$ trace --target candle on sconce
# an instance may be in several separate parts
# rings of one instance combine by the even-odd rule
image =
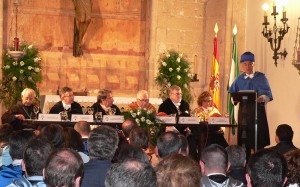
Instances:
[[[15,51],[19,51],[19,39],[20,38],[16,37],[14,39],[14,45]]]
[[[276,4],[275,0],[273,2],[273,14],[276,14]]]
[[[194,55],[194,72],[196,75],[197,69],[197,55]]]
[[[267,12],[269,8],[268,4],[264,3],[266,4],[263,4],[262,8],[264,11],[264,22],[265,24],[269,21],[268,20]]]
[[[283,8],[283,19],[286,19],[286,10],[284,5]]]

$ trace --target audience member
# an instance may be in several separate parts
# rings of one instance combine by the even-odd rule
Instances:
[[[43,174],[43,170],[45,166],[46,161],[49,156],[54,149],[53,145],[48,141],[46,139],[38,138],[33,138],[35,139],[30,140],[24,152],[24,156],[22,164],[22,168],[25,173],[22,177],[13,181],[8,187],[20,187],[31,186],[46,187],[46,184],[44,183]]]
[[[82,141],[81,136],[74,128],[70,127],[65,127],[64,130],[64,136],[65,142],[64,147],[66,148],[70,148],[78,152],[82,159],[84,163],[87,163],[89,160],[89,156],[83,153],[84,149],[84,145]]]
[[[150,102],[149,104],[149,99],[148,92],[145,90],[140,90],[139,92],[138,90],[137,96],[137,100],[128,105],[129,108],[131,109],[135,109],[142,108],[146,110],[149,110],[156,111],[156,109]]]
[[[22,101],[13,106],[6,112],[2,115],[2,123],[8,123],[12,125],[14,129],[15,130],[19,130],[25,128],[31,128],[35,129],[36,127],[32,124],[23,123],[24,118],[25,119],[33,119],[35,114],[33,111],[33,107],[36,105],[34,103],[36,98],[36,94],[34,90],[29,88],[25,88],[21,93],[21,97]]]
[[[203,151],[202,152],[200,163],[202,175],[201,180],[201,186],[204,187],[222,186],[226,187],[237,186],[243,186],[243,183],[230,177],[226,176],[226,173],[230,165],[228,161],[228,155],[225,149],[221,146],[217,144],[212,144],[206,147],[205,147]]]
[[[92,130],[89,136],[88,143],[88,149],[89,153],[90,161],[84,165],[84,176],[82,182],[81,187],[104,187],[104,182],[106,174],[111,165],[111,161],[114,155],[118,145],[119,138],[116,130],[108,126],[101,126]]]
[[[3,164],[4,165],[6,166],[12,163],[12,159],[9,153],[9,148],[8,143],[9,145],[9,140],[10,136],[13,131],[13,127],[9,124],[8,123],[0,125],[0,168]]]
[[[97,98],[97,102],[92,105],[92,107],[94,110],[94,114],[97,112],[102,112],[102,115],[121,115],[121,111],[120,110],[117,106],[113,104],[114,100],[113,98],[112,91],[104,89],[99,91],[99,94]]]
[[[127,160],[125,161],[120,163],[116,163],[112,165],[107,174],[105,181],[105,186],[108,187],[156,187],[157,181],[155,172],[151,165],[147,164],[144,163],[138,160]]]
[[[182,151],[179,153],[185,156],[189,156],[189,147],[187,139],[184,135],[179,135],[179,137],[181,141],[181,146],[180,150]]]
[[[135,145],[129,144],[125,146],[120,150],[120,152],[118,156],[118,162],[121,162],[132,159],[136,159],[146,164],[148,164],[150,163],[147,155],[141,148]]]
[[[19,179],[22,175],[22,168],[21,164],[23,157],[23,153],[29,140],[34,137],[34,133],[33,131],[25,130],[20,130],[12,133],[10,138],[9,141],[9,154],[11,155],[12,159],[12,164],[5,166],[4,165],[0,167],[0,186],[6,186],[10,184],[14,179]]]
[[[181,141],[179,137],[176,133],[169,131],[171,132],[166,132],[159,136],[159,137],[157,140],[156,153],[160,158],[161,159],[164,157],[173,153],[180,153],[181,149],[180,151],[181,145]]]
[[[60,95],[61,101],[58,102],[51,108],[49,113],[52,114],[58,114],[63,111],[67,111],[68,115],[68,118],[71,119],[71,115],[74,114],[83,114],[82,108],[80,104],[74,101],[74,95],[72,89],[68,87],[63,87],[60,91]]]
[[[83,175],[83,162],[79,154],[75,151],[71,149],[67,149],[63,148],[64,149],[57,149],[53,152],[51,154],[47,160],[43,174],[44,174],[44,180],[47,186],[48,187],[63,187],[61,186],[70,187],[79,187],[80,185],[80,181]]]
[[[276,135],[275,140],[277,144],[276,146],[270,147],[270,149],[274,150],[282,154],[284,154],[293,149],[297,149],[294,145],[292,140],[293,138],[294,133],[291,127],[292,126],[290,126],[286,124],[282,124],[278,126],[276,130]]]
[[[51,124],[49,125],[48,125],[43,128],[42,129],[40,135],[41,136],[45,138],[50,142],[52,143],[55,148],[63,148],[64,146],[64,131],[62,126],[57,124]]]
[[[262,150],[257,152],[252,155],[249,160],[247,166],[246,175],[247,183],[248,187],[281,187],[285,184],[286,180],[287,172],[287,163],[283,155],[275,151],[268,149],[264,149]]]
[[[295,149],[290,151],[285,154],[285,157],[287,161],[288,170],[287,175],[287,186],[290,187],[299,187],[300,185],[300,151],[299,149]]]
[[[231,145],[227,147],[226,150],[228,154],[228,158],[229,160],[230,166],[229,170],[228,175],[229,176],[242,182],[245,186],[247,183],[245,176],[246,155],[245,151],[241,146],[237,145]]]
[[[88,137],[91,131],[91,128],[89,123],[85,121],[80,121],[75,124],[74,129],[81,135],[82,141],[84,145],[84,151],[83,151],[87,156],[88,154],[88,148],[87,143]]]
[[[130,144],[137,146],[143,149],[143,150],[147,150],[148,148],[148,139],[149,141],[148,133],[146,129],[140,128],[139,127],[137,128],[132,129],[132,131],[131,131],[129,136]]]
[[[200,172],[199,167],[196,162],[189,158],[180,154],[172,154],[163,158],[156,168],[155,167],[157,178],[157,186],[160,187],[199,187],[200,185]]]
[[[128,119],[123,122],[121,127],[124,135],[127,140],[129,139],[129,136],[132,129],[138,127],[138,126],[135,120],[133,119]]]

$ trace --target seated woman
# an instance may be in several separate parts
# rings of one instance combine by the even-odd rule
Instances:
[[[94,110],[94,116],[96,112],[102,112],[102,115],[121,115],[121,111],[120,110],[117,106],[113,104],[114,100],[113,98],[112,91],[104,89],[99,91],[99,95],[97,97],[97,102],[92,105],[92,107]]]
[[[208,121],[209,117],[220,117],[221,115],[217,108],[216,109],[213,105],[212,94],[208,91],[203,91],[199,96],[197,100],[198,108],[194,109],[195,114],[200,120],[201,121]],[[220,127],[208,127],[207,136],[204,140],[205,140],[204,145],[205,146],[212,144],[218,144],[224,147],[225,149],[228,145],[228,144],[223,135],[223,132]]]

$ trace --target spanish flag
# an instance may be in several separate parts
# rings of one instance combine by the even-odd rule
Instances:
[[[214,44],[214,48],[212,64],[212,70],[210,82],[209,89],[210,93],[211,92],[213,96],[214,105],[215,104],[217,109],[220,111],[221,109],[220,89],[219,74],[219,65],[218,60],[219,62],[218,49],[218,41],[217,37],[218,27],[216,23],[214,30],[215,31]]]

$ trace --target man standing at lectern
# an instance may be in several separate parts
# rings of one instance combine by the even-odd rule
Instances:
[[[253,53],[249,52],[245,52],[241,57],[240,61],[242,68],[244,72],[234,81],[230,89],[229,88],[229,93],[233,93],[242,90],[252,90],[257,91],[257,100],[256,98],[257,106],[257,149],[261,149],[268,145],[270,145],[270,141],[268,123],[265,108],[265,104],[273,99],[272,93],[267,79],[265,74],[254,70],[254,66],[255,58]],[[246,148],[247,160],[251,154],[251,150],[255,148],[255,102],[240,102],[238,118],[238,122],[239,128],[238,133],[238,143]]]

